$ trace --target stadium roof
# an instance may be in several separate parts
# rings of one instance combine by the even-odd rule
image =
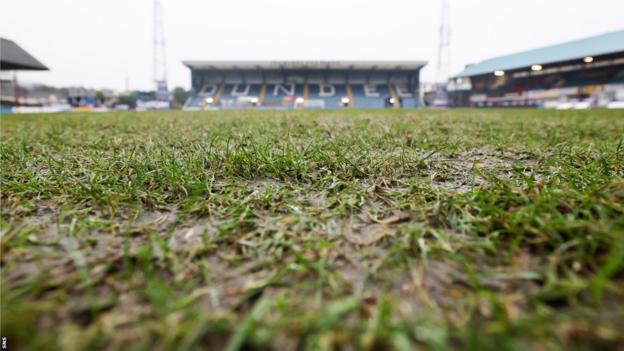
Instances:
[[[11,40],[0,38],[0,70],[48,70],[48,68],[35,58]]]
[[[540,48],[514,54],[489,59],[473,65],[469,66],[463,71],[456,75],[456,77],[464,77],[473,76],[490,73],[500,70],[508,70],[519,69],[536,65],[542,65],[579,59],[589,56],[598,56],[620,52],[624,52],[624,30],[621,31],[611,32],[596,36]]]
[[[342,69],[365,70],[417,70],[426,65],[427,61],[183,61],[183,64],[192,69],[234,70],[245,69],[270,70],[295,70],[302,69],[317,70],[326,69],[333,70]]]

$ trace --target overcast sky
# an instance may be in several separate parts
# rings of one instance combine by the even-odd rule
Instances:
[[[169,85],[190,87],[190,72],[180,61],[187,59],[252,60],[426,60],[430,63],[423,71],[422,80],[434,80],[441,6],[440,0],[307,0],[162,0],[165,17]],[[50,72],[20,73],[20,79],[60,86],[79,85],[95,88],[124,89],[126,77],[132,89],[152,89],[152,0],[0,0],[0,35],[15,41],[52,69]],[[464,66],[490,57],[607,32],[624,29],[624,0],[451,0],[451,74],[460,71]]]

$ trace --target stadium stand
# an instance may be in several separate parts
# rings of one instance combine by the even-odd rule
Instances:
[[[221,86],[218,102],[223,109],[237,109],[249,106],[251,105],[254,98],[258,99],[262,86],[259,84],[227,84]]]
[[[306,100],[315,101],[323,101],[324,108],[329,109],[335,109],[343,107],[341,103],[343,98],[349,98],[347,91],[347,84],[315,84],[313,85],[308,85],[308,96]]]
[[[14,42],[8,39],[0,38],[0,49],[2,50],[2,54],[0,57],[0,70],[32,70],[39,71],[48,70],[48,68]]]
[[[187,110],[210,109],[239,109],[250,108],[283,109],[294,108],[315,109],[407,107],[420,107],[419,92],[419,70],[427,63],[416,61],[361,61],[349,62],[323,61],[305,62],[291,61],[281,62],[259,61],[185,61],[185,65],[190,68],[192,85],[194,92],[183,107]]]
[[[469,66],[449,81],[448,89],[452,106],[495,107],[515,107],[519,106],[550,107],[573,106],[604,107],[610,103],[624,99],[624,31],[616,31],[593,37],[491,59]]]
[[[0,38],[0,71],[10,71],[14,72],[21,71],[45,71],[50,69],[10,39]],[[13,112],[13,107],[23,105],[40,106],[41,102],[30,99],[20,96],[21,89],[18,83],[17,76],[15,72],[12,80],[8,80],[0,79],[0,113],[7,113]]]
[[[418,101],[410,92],[412,90],[408,86],[404,85],[395,85],[391,88],[393,88],[401,103],[401,107],[408,108],[417,107]]]
[[[388,97],[387,85],[363,84],[365,85],[353,85],[352,87],[354,103],[354,106],[358,108],[385,108],[385,101]]]
[[[193,95],[186,101],[183,107],[186,110],[199,110],[202,105],[202,101],[206,98],[200,95]]]
[[[290,105],[294,103],[297,97],[303,97],[305,88],[303,84],[287,83],[283,83],[279,84],[267,84],[266,87],[264,97],[261,103],[265,106],[285,106]]]

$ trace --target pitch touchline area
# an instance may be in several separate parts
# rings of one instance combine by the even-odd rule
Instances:
[[[323,111],[134,112],[0,117],[2,336],[16,349],[130,350],[579,350],[624,348],[624,124],[621,111],[460,110],[432,111],[385,110],[355,111]]]

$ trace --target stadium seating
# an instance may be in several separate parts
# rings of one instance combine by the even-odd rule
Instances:
[[[324,109],[333,109],[342,108],[341,101],[343,97],[348,97],[347,88],[345,84],[308,84],[308,100],[324,100]]]
[[[224,109],[237,109],[247,107],[251,104],[251,98],[259,98],[262,85],[258,84],[241,84],[237,85],[227,84],[220,89],[219,99],[219,106]]]
[[[615,84],[617,84],[624,83],[624,70],[618,72],[611,81],[610,83]]]
[[[304,93],[304,84],[298,84],[288,83],[286,84],[267,84],[265,90],[264,99],[261,104],[264,106],[281,106],[293,104],[296,97],[303,97]]]
[[[352,90],[354,102],[354,107],[359,108],[385,108],[385,100],[389,95],[389,93],[387,85],[363,85],[359,84],[357,85],[352,85]]]
[[[396,92],[397,97],[399,98],[401,103],[400,107],[405,108],[414,108],[418,106],[418,100],[414,95],[410,93],[410,89],[406,86],[402,85],[393,85],[392,89]]]
[[[594,100],[608,100],[608,97],[593,96],[594,87],[624,83],[624,69],[620,68],[604,68],[600,67],[591,69],[578,70],[541,75],[529,75],[521,77],[515,77],[503,80],[492,80],[487,84],[475,84],[475,97],[485,96],[485,101],[480,98],[472,101],[473,106],[529,106],[536,105],[541,106],[545,101],[567,99]]]
[[[416,98],[410,97],[403,97],[405,98],[401,98],[401,107],[406,108],[413,108],[418,107],[418,101]]]
[[[408,94],[405,87],[388,86],[387,84],[354,84],[350,85],[344,84],[290,84],[268,84],[264,85],[260,84],[229,84],[204,86],[199,93],[190,97],[184,105],[185,110],[194,110],[206,108],[237,109],[252,107],[252,98],[258,98],[257,108],[266,109],[300,108],[313,109],[323,108],[328,109],[335,109],[344,108],[342,102],[345,97],[350,99],[350,107],[357,108],[368,108],[373,109],[386,107],[385,101],[391,97],[400,97],[401,107],[412,108],[419,106],[418,99]],[[205,100],[210,97],[214,98],[214,104],[210,106],[206,105]],[[297,98],[305,98],[303,103],[296,103]]]
[[[260,93],[261,88],[261,84],[241,84],[239,85],[227,84],[224,85],[220,95],[220,99],[235,99],[239,97],[258,97]]]
[[[202,102],[205,98],[204,96],[197,95],[193,95],[188,98],[183,107],[184,110],[198,110],[201,108]]]

